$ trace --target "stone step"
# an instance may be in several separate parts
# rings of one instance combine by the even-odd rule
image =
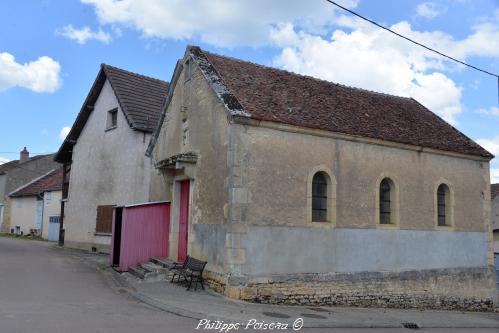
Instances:
[[[129,267],[128,272],[134,276],[140,279],[144,279],[146,277],[147,271],[141,265],[137,266]]]
[[[153,262],[143,263],[133,267],[129,267],[129,273],[143,281],[148,282],[164,281],[171,278],[170,271],[166,268]]]
[[[143,269],[149,272],[155,272],[164,271],[165,269],[163,266],[155,264],[156,263],[150,262],[148,263],[144,263],[139,265],[143,268]]]
[[[161,266],[165,268],[170,268],[173,264],[175,261],[172,260],[167,258],[151,258],[151,262],[157,265]]]

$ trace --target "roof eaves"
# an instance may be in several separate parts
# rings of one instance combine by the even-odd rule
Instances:
[[[16,192],[18,192],[29,186],[38,181],[48,176],[52,173],[58,169],[52,169],[52,170],[43,175],[36,178],[18,188],[9,193],[8,196],[14,197],[17,196],[24,196],[22,195],[16,195]]]
[[[421,106],[424,111],[429,113],[439,121],[445,124],[450,127],[453,131],[459,135],[464,137],[477,146],[482,152],[480,156],[484,157],[489,160],[493,159],[495,156],[466,135],[449,123],[447,122],[437,114],[433,112],[426,107],[417,100],[411,97],[409,98],[420,106]],[[479,154],[475,154],[473,155],[477,155]]]

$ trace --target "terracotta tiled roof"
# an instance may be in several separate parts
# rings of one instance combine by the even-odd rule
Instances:
[[[499,193],[499,183],[495,184],[491,184],[491,198],[494,199]]]
[[[124,112],[129,122],[130,126],[136,129],[145,131],[152,132],[156,125],[161,109],[163,103],[168,91],[168,83],[164,81],[124,70],[109,65],[103,64],[102,66]]]
[[[107,78],[108,79],[120,106],[131,128],[145,132],[152,132],[156,127],[163,103],[168,92],[169,84],[164,81],[135,73],[124,70],[110,65],[102,64],[98,75],[69,133],[55,156],[55,160],[62,163],[67,162],[71,160],[72,149],[85,125],[96,101]]]
[[[60,168],[50,172],[42,177],[38,178],[15,191],[15,192],[8,194],[12,197],[27,196],[37,195],[43,193],[43,192],[61,190],[62,188],[62,168]]]
[[[19,160],[12,160],[14,161],[5,162],[7,163],[0,164],[0,174],[2,174],[14,168],[19,165]]]
[[[0,174],[2,174],[6,172],[19,166],[21,166],[25,163],[36,160],[40,158],[48,156],[49,154],[45,155],[37,155],[30,158],[28,160],[21,164],[20,165],[19,160],[13,160],[0,165]]]
[[[188,50],[222,101],[233,115],[309,128],[325,130],[344,134],[388,141],[489,158],[494,156],[412,98],[399,97],[341,85],[293,73],[203,51],[198,47],[190,46]]]

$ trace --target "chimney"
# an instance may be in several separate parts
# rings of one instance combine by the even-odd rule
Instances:
[[[20,151],[20,156],[19,163],[21,163],[25,162],[29,160],[29,153],[26,148],[25,146],[21,152]]]

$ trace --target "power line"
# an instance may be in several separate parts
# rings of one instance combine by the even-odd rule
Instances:
[[[43,154],[49,154],[51,153],[43,152],[28,152],[31,154],[36,154],[34,155]],[[18,154],[21,152],[0,152],[0,154]]]
[[[396,32],[370,19],[339,4],[334,1],[330,0],[325,0],[333,5],[346,11],[351,14],[364,20],[376,26],[397,36],[406,40],[427,50],[437,54],[450,60],[458,63],[491,76],[497,78],[498,96],[498,103],[499,101],[499,75],[480,68],[476,66],[472,65],[436,50],[425,45],[410,38]]]
[[[408,41],[417,45],[446,58],[476,70],[495,77],[499,79],[499,75],[480,68],[476,66],[472,65],[436,50],[425,45],[410,38],[396,32],[384,26],[345,7],[340,5],[332,0],[325,0],[328,2],[348,12],[353,15],[358,17],[374,25],[391,33]]]

